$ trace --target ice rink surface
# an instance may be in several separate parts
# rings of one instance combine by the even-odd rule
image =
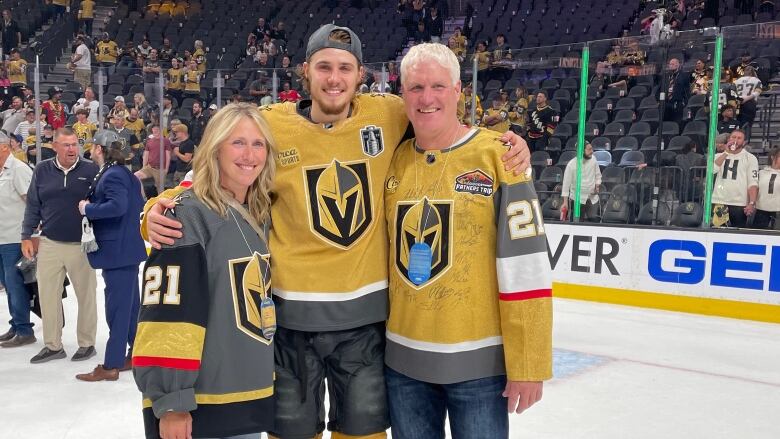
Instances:
[[[779,439],[780,433],[780,325],[556,299],[554,307],[555,378],[545,385],[543,400],[527,412],[511,418],[511,438],[686,439]],[[130,372],[122,373],[118,382],[87,383],[76,381],[75,374],[89,371],[102,360],[107,331],[102,312],[103,301],[102,284],[99,279],[98,299],[99,315],[97,357],[81,363],[59,360],[40,365],[30,365],[29,360],[42,346],[40,321],[35,320],[38,343],[20,348],[0,349],[0,439],[134,439],[143,437],[139,395]],[[75,326],[76,304],[74,295],[70,292],[65,304],[67,325],[64,330],[64,346],[70,356],[76,351]],[[0,293],[0,331],[5,332],[8,315],[5,295]]]

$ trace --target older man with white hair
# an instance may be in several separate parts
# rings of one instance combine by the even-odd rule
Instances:
[[[400,64],[406,112],[417,136],[397,148],[385,185],[385,210],[390,240],[390,316],[387,324],[386,379],[393,436],[401,438],[425,438],[444,437],[444,420],[448,412],[453,437],[508,438],[508,412],[520,413],[542,398],[542,382],[552,377],[551,315],[551,273],[540,206],[530,177],[506,171],[500,157],[507,149],[495,132],[462,126],[456,115],[461,86],[459,66],[454,54],[443,44],[423,44],[413,47]]]

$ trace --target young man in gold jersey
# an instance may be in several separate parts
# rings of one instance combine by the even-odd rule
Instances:
[[[72,128],[78,139],[78,142],[83,156],[88,159],[90,158],[92,144],[92,140],[97,129],[96,125],[88,121],[88,118],[90,111],[89,109],[80,109],[76,111],[77,122],[72,125]]]
[[[447,412],[453,438],[509,438],[508,413],[520,413],[542,398],[542,381],[552,377],[552,340],[551,272],[541,211],[531,178],[505,170],[500,156],[506,151],[496,131],[465,127],[457,119],[457,107],[460,94],[460,67],[454,54],[441,44],[422,44],[411,48],[401,63],[405,108],[417,138],[405,141],[396,149],[385,187],[385,210],[390,242],[389,292],[390,304],[386,343],[386,378],[393,437],[401,439],[443,438]]]
[[[384,322],[387,316],[388,250],[384,217],[384,185],[392,154],[409,127],[401,99],[392,95],[355,94],[364,75],[360,38],[350,29],[326,24],[312,35],[307,46],[304,81],[312,100],[261,107],[262,116],[268,121],[279,148],[272,210],[271,251],[276,254],[272,280],[278,319],[276,343],[276,437],[284,439],[317,437],[325,429],[324,383],[327,378],[331,399],[328,428],[333,432],[332,438],[384,438],[389,425],[384,382]],[[180,225],[160,215],[164,207],[173,207],[171,200],[159,200],[146,217],[153,245],[171,243],[170,237],[181,237]],[[507,167],[526,169],[529,156],[524,142],[516,136],[507,136],[516,146],[507,157]]]

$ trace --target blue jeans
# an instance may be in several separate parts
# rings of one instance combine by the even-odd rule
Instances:
[[[0,244],[0,279],[5,286],[7,295],[9,311],[11,316],[9,323],[14,331],[19,335],[25,336],[33,334],[32,324],[30,321],[30,298],[21,273],[15,265],[22,256],[20,243]]]
[[[508,422],[507,399],[502,396],[506,383],[506,376],[491,377],[444,385],[418,381],[386,367],[385,372],[393,439],[445,439],[445,418],[448,413],[452,439],[495,439],[508,438]]]

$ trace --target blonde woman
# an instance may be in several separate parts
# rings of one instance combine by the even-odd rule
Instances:
[[[135,93],[133,96],[134,106],[131,108],[135,108],[138,112],[138,116],[142,119],[147,121],[149,118],[148,112],[149,114],[150,107],[146,100],[144,93]]]
[[[142,305],[133,357],[135,380],[144,397],[144,419],[147,438],[261,438],[259,433],[273,428],[273,335],[275,331],[274,305],[270,295],[270,261],[264,227],[269,218],[271,185],[275,171],[273,141],[268,127],[255,106],[247,104],[231,104],[216,113],[209,122],[193,162],[194,178],[193,187],[181,193],[167,216],[181,222],[186,234],[171,245],[152,252],[144,267]]]

